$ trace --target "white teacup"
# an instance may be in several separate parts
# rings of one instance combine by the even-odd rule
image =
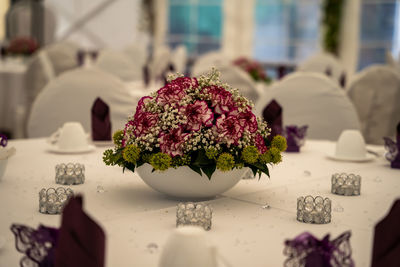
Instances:
[[[217,267],[217,252],[216,248],[208,243],[205,230],[199,227],[193,226],[184,226],[175,229],[172,234],[168,238],[160,258],[159,267],[205,267],[203,266],[212,267]]]
[[[66,122],[56,133],[51,136],[51,142],[56,144],[60,150],[78,150],[83,149],[88,147],[88,143],[87,136],[84,130],[82,125],[78,122]]]
[[[373,155],[368,154],[366,149],[366,145],[364,139],[359,130],[344,130],[341,134],[337,142],[335,152],[333,158],[340,160],[358,161],[369,160]]]

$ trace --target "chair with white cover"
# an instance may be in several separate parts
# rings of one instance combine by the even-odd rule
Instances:
[[[141,80],[143,79],[143,67],[142,63],[135,63],[128,58],[125,53],[119,51],[113,50],[101,50],[99,55],[94,65],[103,71],[108,72],[116,76],[122,80],[122,81],[129,82]]]
[[[81,123],[86,131],[90,133],[91,125],[91,107],[98,96],[110,107],[110,115],[113,132],[124,127],[126,121],[128,116],[133,115],[137,104],[138,99],[132,96],[122,82],[116,77],[93,67],[89,69],[78,69],[67,72],[49,83],[38,96],[33,104],[28,123],[28,135],[30,138],[48,136],[54,132],[66,122],[71,121],[77,121]]]
[[[148,66],[149,67],[150,79],[153,82],[158,82],[162,81],[166,78],[165,75],[167,75],[169,71],[169,67],[171,63],[171,52],[169,48],[169,47],[163,45],[156,48],[155,49],[153,53],[152,57]]]
[[[283,112],[283,124],[300,126],[305,125],[309,125],[307,136],[313,139],[324,139],[336,141],[343,130],[350,129],[355,129],[360,130],[360,125],[355,108],[352,103],[343,90],[340,90],[339,87],[328,78],[321,74],[311,73],[294,73],[284,77],[284,79],[277,82],[264,94],[256,104],[255,109],[257,115],[262,117],[262,113],[265,107],[274,99],[282,106]]]
[[[148,59],[148,55],[146,47],[142,45],[134,44],[130,44],[123,49],[124,54],[126,54],[131,61],[139,66],[142,66],[142,69],[146,64]]]
[[[346,73],[344,67],[334,55],[324,52],[318,52],[312,56],[307,59],[298,66],[297,71],[308,72],[314,72],[326,74],[329,77],[343,87],[345,87]]]
[[[229,60],[227,56],[225,56],[223,52],[219,51],[212,51],[198,57],[195,62],[193,66],[191,71],[191,75],[196,77],[203,74],[208,72],[213,67],[219,68],[224,65],[232,64],[230,58]]]
[[[221,73],[221,78],[220,76],[222,82],[227,83],[233,88],[237,88],[242,95],[254,102],[258,100],[259,93],[256,82],[252,80],[252,79],[248,74],[238,67],[232,64],[227,65],[222,65],[217,68]]]
[[[349,85],[347,92],[348,95],[353,102],[360,118],[362,132],[367,143],[376,144],[383,144],[383,136],[393,136],[397,124],[400,120],[400,76],[398,72],[391,67],[380,65],[373,65],[356,74]]]
[[[186,73],[187,55],[187,50],[185,46],[183,45],[179,45],[172,51],[171,56],[171,64],[172,64],[174,68],[174,72],[179,72],[177,73],[185,74]]]

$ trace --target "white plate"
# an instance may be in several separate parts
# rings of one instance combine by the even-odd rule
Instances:
[[[370,154],[366,154],[366,156],[362,158],[353,158],[337,157],[336,155],[332,154],[327,154],[327,157],[330,159],[338,161],[356,162],[367,162],[375,159],[376,157],[374,155]]]
[[[55,153],[62,154],[74,154],[85,153],[90,152],[95,150],[97,148],[93,145],[88,145],[87,147],[83,147],[78,149],[60,149],[58,146],[54,145],[49,145],[48,147],[48,151]]]

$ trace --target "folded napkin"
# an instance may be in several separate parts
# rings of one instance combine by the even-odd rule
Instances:
[[[283,135],[284,135],[287,141],[287,147],[286,152],[299,152],[302,145],[304,145],[306,133],[309,125],[305,125],[300,127],[293,125],[289,125],[291,126],[286,126],[283,131]]]
[[[342,88],[345,88],[346,84],[346,74],[344,73],[342,73],[339,79],[339,83]]]
[[[400,227],[399,229],[400,221],[400,199],[397,199],[394,203],[388,215],[377,224],[376,224],[373,244],[373,248],[372,263],[371,267],[398,267],[400,263]]]
[[[263,118],[271,129],[271,135],[268,137],[271,139],[276,135],[281,134],[282,132],[282,107],[279,105],[277,101],[273,99],[264,109],[262,114]]]
[[[399,154],[400,148],[400,121],[397,126],[397,134],[396,138],[397,142],[393,141],[391,138],[387,137],[383,137],[385,144],[385,148],[387,151],[385,155],[386,159],[391,162],[391,167],[394,168],[400,169],[400,152]]]
[[[63,211],[61,228],[59,234],[57,248],[55,252],[55,267],[103,267],[105,263],[105,234],[100,226],[87,215],[82,209],[82,196],[78,196],[70,199]]]
[[[5,147],[7,146],[8,140],[7,136],[3,134],[0,134],[0,146]]]
[[[98,97],[95,101],[93,105],[91,110],[92,130],[92,136],[93,140],[98,141],[106,141],[111,140],[111,130],[110,111],[109,107],[102,99]]]
[[[351,232],[347,231],[342,234],[334,240],[329,240],[329,234],[325,236],[322,240],[319,240],[311,234],[307,232],[302,233],[294,239],[285,241],[285,245],[284,254],[288,257],[283,264],[287,267],[292,266],[319,267],[332,267],[336,266],[347,267],[354,267],[354,262],[351,257],[351,253],[350,240]]]

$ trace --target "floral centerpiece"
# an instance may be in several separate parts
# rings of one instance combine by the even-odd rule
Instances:
[[[252,111],[253,104],[239,93],[237,89],[232,89],[226,84],[222,84],[219,79],[219,73],[214,69],[208,74],[198,78],[181,77],[170,77],[167,84],[156,92],[142,98],[138,103],[135,114],[126,123],[124,130],[117,131],[113,136],[115,148],[106,150],[103,156],[103,161],[108,165],[116,165],[132,171],[144,164],[150,164],[154,171],[165,171],[171,168],[186,166],[200,175],[205,174],[210,180],[215,171],[227,172],[236,169],[247,167],[251,169],[254,175],[264,173],[269,175],[268,164],[278,164],[281,160],[281,151],[286,150],[286,139],[281,136],[275,136],[270,142],[268,138],[270,131],[265,122],[255,116]]]
[[[233,61],[233,64],[239,67],[249,74],[255,82],[263,82],[267,83],[267,84],[271,82],[270,78],[267,76],[264,70],[261,65],[258,61],[252,60],[249,59],[244,57],[241,57]]]
[[[9,44],[8,48],[6,49],[6,53],[10,55],[17,56],[15,55],[28,56],[32,55],[39,47],[38,44],[34,39],[26,37],[20,37],[12,40]]]

